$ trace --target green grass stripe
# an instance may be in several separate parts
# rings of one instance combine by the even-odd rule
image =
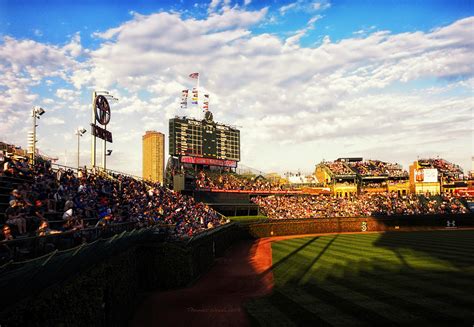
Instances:
[[[389,276],[382,274],[378,274],[371,272],[363,272],[363,277],[364,277],[394,285],[413,290],[418,294],[422,296],[432,297],[437,299],[468,308],[474,308],[474,296],[472,290],[470,291],[463,288],[457,288],[452,285],[446,285],[440,284],[446,280],[449,284],[450,277],[455,280],[457,276],[451,276],[447,274],[441,278],[429,281],[424,275],[417,275],[407,276],[403,274],[392,274]]]
[[[326,255],[322,256],[318,261],[323,261],[330,257],[338,258],[341,260],[348,259],[357,260],[357,258],[364,259],[378,259],[382,256],[385,262],[398,266],[403,266],[403,260],[409,260],[415,266],[422,266],[434,268],[443,268],[451,270],[455,270],[451,263],[446,261],[435,258],[424,253],[420,256],[419,253],[404,253],[402,258],[398,257],[396,252],[389,250],[385,250],[377,253],[377,255],[370,251],[363,249],[358,249],[342,244],[339,240],[334,243],[332,247],[327,250]],[[316,255],[317,251],[314,251],[312,255]],[[307,260],[312,260],[309,256]],[[311,249],[307,250],[311,252]],[[306,260],[302,259],[300,260],[304,261]]]
[[[304,238],[298,238],[285,240],[275,241],[277,242],[272,242],[272,247],[282,245],[293,247],[298,247],[305,243],[309,240],[314,240],[314,242],[323,241],[327,238],[325,237],[306,237]]]
[[[371,311],[376,310],[370,314],[373,316],[381,315],[377,319],[378,322],[385,324],[392,320],[397,318],[400,319],[401,312],[395,315],[391,315],[398,310],[382,302],[374,300],[369,297],[353,292],[349,289],[341,287],[337,285],[331,285],[326,279],[324,282],[310,285],[316,286],[315,285],[324,290],[325,297],[321,299],[326,300],[327,293],[331,293],[339,299],[332,304],[338,305],[336,304],[343,300],[348,301],[354,301],[358,303],[360,307],[367,311],[367,310]],[[287,284],[281,284],[281,278],[286,277],[286,283],[295,284],[299,281],[291,278],[291,271],[298,271],[299,265],[295,264],[288,269],[290,276],[286,276],[277,275],[277,285],[283,289],[289,285]],[[310,284],[306,284],[301,288],[305,289]],[[414,318],[411,316],[407,317],[408,321]],[[384,314],[377,314],[381,312]]]
[[[331,249],[329,255],[340,252],[339,253],[349,256],[375,260],[374,259],[383,258],[387,263],[390,262],[394,263],[399,262],[399,265],[408,267],[412,269],[417,267],[422,268],[444,269],[451,270],[455,270],[457,269],[454,263],[458,264],[469,264],[472,262],[456,255],[446,255],[442,257],[438,257],[434,254],[429,254],[425,252],[420,252],[409,249],[389,250],[390,253],[382,256],[374,255],[370,251],[349,249],[350,248],[345,248],[338,244],[338,246]]]
[[[270,302],[276,307],[298,326],[308,326],[312,325],[325,326],[331,326],[312,311],[308,310],[297,301],[292,300],[290,297],[286,296],[283,292],[285,289],[283,288],[273,289],[273,292],[270,297]]]
[[[333,249],[318,259],[318,261],[314,263],[312,269],[308,269],[308,265],[311,263],[312,259],[311,257],[306,257],[299,254],[288,260],[287,264],[274,269],[274,272],[277,273],[281,270],[285,271],[288,273],[291,271],[286,271],[290,267],[298,270],[302,269],[307,270],[315,270],[319,273],[323,269],[326,267],[330,267],[335,264],[346,264],[349,259],[352,259],[357,262],[357,258],[362,258],[359,256],[349,255],[346,253],[335,250],[337,249]],[[400,261],[392,254],[391,260],[386,259],[385,261],[389,261],[392,266],[400,267]],[[315,251],[314,255],[317,255]]]
[[[393,245],[400,247],[417,246],[420,250],[424,250],[428,249],[432,252],[443,253],[448,253],[452,254],[452,249],[448,247],[435,243],[424,243],[414,240],[411,242],[402,241],[387,240],[383,241],[381,239],[377,239],[384,244],[376,245],[378,249],[389,249]],[[335,245],[342,243],[346,244],[352,248],[357,249],[363,249],[366,251],[368,251],[367,247],[374,248],[374,244],[366,242],[355,242],[350,240],[348,236],[354,236],[352,235],[344,235],[340,234],[337,242]],[[456,250],[459,255],[465,255],[470,261],[470,258],[474,258],[473,252],[463,247],[459,246],[455,246]],[[291,244],[295,241],[285,240],[274,243],[274,245],[284,242],[288,242],[286,243]],[[296,242],[304,242],[306,238],[300,240]],[[321,237],[320,240],[327,238],[325,237]],[[366,236],[364,235],[358,235],[361,236]]]
[[[402,285],[398,285],[395,283],[390,283],[382,282],[376,278],[369,278],[361,276],[350,278],[343,278],[331,280],[331,282],[336,283],[342,286],[360,293],[364,294],[370,298],[385,302],[400,309],[410,310],[418,315],[423,316],[425,321],[448,323],[452,323],[462,318],[474,318],[472,311],[458,306],[429,297],[422,296],[418,293],[414,292]]]
[[[408,312],[406,316],[397,311],[398,309],[379,301],[375,300],[364,295],[339,286],[328,283],[317,284],[309,283],[300,287],[307,292],[333,306],[336,306],[343,313],[355,316],[359,320],[363,321],[368,324],[378,326],[397,325],[397,323],[405,318],[408,322],[412,317]]]
[[[472,248],[468,248],[460,245],[459,243],[457,244],[448,245],[437,242],[425,242],[422,240],[411,239],[401,240],[403,239],[384,238],[382,236],[374,242],[371,246],[381,248],[387,248],[395,246],[398,247],[412,247],[426,249],[428,248],[432,251],[448,252],[453,250],[457,250],[464,253],[468,254],[472,256]],[[358,242],[356,241],[351,242],[350,240],[341,238],[341,242],[345,241],[349,244],[358,245]]]
[[[474,264],[474,255],[468,252],[460,251],[456,250],[454,254],[452,250],[445,249],[427,252],[426,250],[430,247],[425,247],[416,249],[412,249],[401,246],[397,248],[406,254],[411,256],[413,255],[421,259],[423,258],[427,259],[429,258],[433,258],[433,254],[434,255],[438,256],[440,260],[446,261],[467,264]],[[342,240],[338,240],[331,249],[338,248],[342,248],[344,244],[347,251],[354,254],[358,253],[367,257],[368,256],[376,255],[385,253],[382,251],[373,251],[369,248],[356,247]],[[391,251],[395,254],[394,249],[387,247],[383,247],[387,251]],[[406,252],[411,250],[411,253]]]
[[[276,252],[280,251],[280,254],[284,251],[292,251],[282,256],[277,258],[274,254],[272,263],[273,261],[272,267],[273,269],[284,263],[288,260],[289,260],[296,254],[301,251],[306,247],[308,246],[317,239],[317,237],[306,240],[303,244],[295,248],[292,248],[283,243],[281,244],[280,245],[280,250],[276,246],[275,251]],[[273,246],[272,248],[272,253],[273,251]]]
[[[377,240],[396,240],[400,242],[406,242],[413,241],[421,243],[427,243],[435,245],[454,246],[461,246],[466,248],[473,249],[474,245],[472,239],[472,233],[470,237],[446,238],[432,231],[430,234],[420,234],[414,233],[415,235],[411,235],[412,233],[392,232],[388,233],[370,234],[371,235],[378,235]],[[360,242],[365,235],[349,234],[345,234],[345,239]],[[359,236],[361,240],[357,237],[355,236]]]
[[[467,274],[463,272],[429,271],[417,271],[414,270],[410,271],[403,271],[398,273],[401,275],[416,279],[417,278],[429,281],[443,285],[447,285],[461,289],[464,289],[468,291],[472,290],[473,295],[474,293],[474,284],[473,282],[474,278],[474,274]],[[374,274],[382,277],[387,279],[394,275],[393,272],[388,271],[380,271],[381,269],[385,269],[389,268],[378,263],[374,263],[373,266]],[[454,276],[454,278],[448,280],[446,276]]]
[[[354,294],[353,290],[351,289],[350,285],[344,284],[342,289],[340,286],[342,285],[335,285],[333,279],[330,280],[326,278],[322,283],[321,281],[315,282],[318,286],[328,288],[329,286],[331,291],[335,291],[337,293],[346,294],[343,296],[347,296],[347,294]],[[373,294],[369,294],[373,296],[368,296],[364,299],[365,298],[358,298],[354,300],[367,302],[369,298],[372,299],[371,305],[377,307],[379,311],[383,310],[388,317],[391,310],[390,308],[385,308],[380,304],[375,304],[373,301],[377,299],[382,299],[385,297],[375,296]],[[407,313],[408,312],[402,313],[399,309],[397,315],[399,320],[403,320],[402,316],[405,315],[406,321],[410,321],[415,318]],[[345,280],[342,278],[336,279],[336,284],[339,283],[339,280]],[[397,303],[390,303],[390,305],[397,307]],[[293,282],[297,282],[300,280],[296,277]],[[357,292],[363,294],[360,289],[359,288]],[[414,295],[408,292],[407,295]],[[286,284],[283,288],[287,287]],[[378,302],[384,302],[382,300]],[[330,287],[331,283],[333,285]]]
[[[323,236],[288,239],[272,243],[273,271],[275,283],[274,294],[251,302],[248,311],[262,325],[275,325],[275,319],[259,314],[262,305],[271,306],[268,315],[273,316],[273,312],[278,312],[279,321],[291,321],[296,325],[326,325],[345,326],[360,322],[369,325],[396,325],[401,324],[420,325],[429,324],[458,325],[463,322],[470,326],[474,320],[474,255],[474,231],[456,231],[429,232],[360,234],[338,234]]]
[[[403,247],[407,247],[407,246],[419,248],[428,248],[432,250],[438,250],[442,252],[457,250],[467,253],[467,254],[472,253],[473,248],[468,248],[461,246],[458,244],[449,245],[438,243],[424,242],[421,240],[406,240],[384,239],[379,239],[374,246],[381,247],[388,247],[392,246]]]
[[[244,304],[244,307],[247,313],[249,314],[252,326],[278,326],[287,327],[297,326],[293,322],[276,307],[269,301],[269,296],[263,298],[253,299]]]
[[[440,236],[434,236],[430,235],[415,237],[409,237],[390,234],[381,234],[380,240],[395,240],[404,243],[411,243],[415,242],[417,244],[436,245],[448,247],[460,247],[468,249],[474,249],[474,245],[471,240],[462,238],[456,239],[452,238],[446,239]]]
[[[330,305],[326,300],[318,298],[312,294],[307,293],[302,287],[288,286],[277,288],[281,293],[298,303],[307,310],[312,312],[329,324],[338,326],[357,325],[364,325],[364,321],[359,321],[357,316],[347,314],[341,311],[335,306]]]

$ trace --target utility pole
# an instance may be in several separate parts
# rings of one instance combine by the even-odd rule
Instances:
[[[86,129],[82,128],[78,128],[76,131],[75,135],[77,135],[77,168],[79,171],[80,167],[80,137],[81,137],[86,133]]]
[[[30,155],[30,162],[34,167],[36,160],[36,141],[37,143],[36,134],[36,126],[37,128],[36,120],[41,118],[39,117],[45,113],[45,111],[43,108],[35,106],[32,110],[33,124],[33,128],[32,132],[29,132],[28,139],[28,151]]]
[[[96,137],[91,132],[91,168],[94,169],[96,165]],[[93,123],[94,127],[96,124],[95,105],[95,99],[97,95],[96,91],[93,91],[92,96],[91,115],[91,126]]]

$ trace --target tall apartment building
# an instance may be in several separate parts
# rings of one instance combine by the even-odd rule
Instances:
[[[142,175],[143,179],[150,180],[156,182],[160,182],[163,186],[164,178],[164,165],[165,167],[164,159],[165,141],[164,134],[156,131],[146,131],[145,135],[142,136],[142,146],[143,150],[142,165]]]

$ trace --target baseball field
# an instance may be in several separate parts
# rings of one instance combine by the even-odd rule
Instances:
[[[435,325],[474,326],[474,231],[428,231],[424,232],[404,232],[361,234],[343,234],[284,239],[271,242],[272,265],[265,273],[273,274],[273,289],[268,295],[251,299],[244,304],[252,325],[271,326],[342,326],[365,325],[383,326],[392,325],[431,326]]]
[[[222,257],[218,258],[210,271],[187,287],[152,294],[141,304],[130,326],[228,326],[232,327],[253,326],[474,326],[474,230],[438,230],[432,231],[353,233],[288,236],[243,240],[233,245]]]

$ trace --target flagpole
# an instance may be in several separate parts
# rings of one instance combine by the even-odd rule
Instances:
[[[198,113],[201,111],[200,108],[199,97],[200,93],[199,88],[200,77],[200,73],[198,71],[197,82],[197,95],[198,95],[197,99],[197,103]]]

